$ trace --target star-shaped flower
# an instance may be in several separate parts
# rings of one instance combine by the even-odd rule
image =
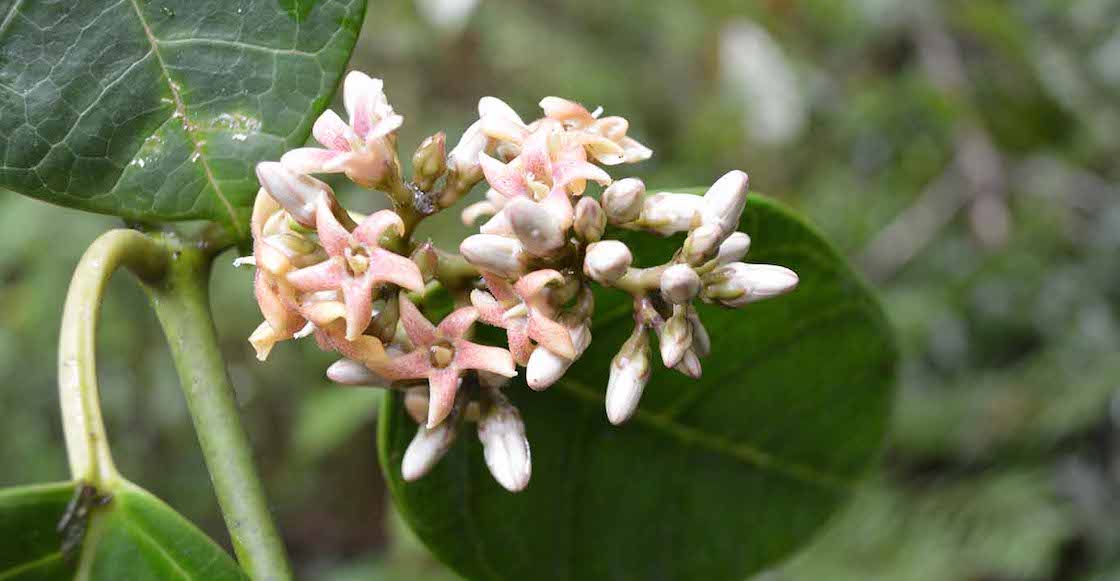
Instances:
[[[326,110],[313,125],[313,135],[327,149],[313,148],[299,148],[288,152],[280,159],[283,164],[298,173],[334,173],[343,172],[356,183],[365,187],[375,187],[396,162],[391,146],[392,135],[402,124],[403,118],[394,112],[383,91],[383,82],[355,70],[347,76],[344,85],[344,106],[348,113],[350,122],[346,123],[334,111]]]
[[[653,152],[647,147],[626,135],[629,128],[628,121],[624,118],[616,116],[600,118],[601,108],[592,113],[578,103],[558,97],[546,97],[539,103],[547,118],[561,122],[567,130],[577,135],[587,150],[598,162],[608,165],[639,162],[650,158]]]
[[[471,302],[478,311],[480,319],[487,324],[506,329],[509,346],[515,361],[522,366],[527,365],[534,348],[533,342],[558,355],[570,359],[575,359],[576,350],[567,328],[549,316],[553,310],[542,293],[548,284],[564,280],[557,270],[546,269],[532,272],[520,278],[516,284],[511,285],[505,280],[490,273],[482,272],[490,292],[476,290],[471,293]]]
[[[400,321],[415,348],[409,353],[392,359],[377,372],[390,379],[428,379],[430,400],[427,425],[430,429],[441,423],[452,410],[462,373],[470,369],[488,371],[507,377],[516,376],[514,361],[509,351],[501,348],[477,344],[466,340],[468,332],[480,315],[474,307],[463,307],[446,316],[437,326],[432,325],[402,292],[400,298]]]
[[[337,219],[326,202],[322,198],[315,216],[319,240],[329,257],[326,261],[288,273],[287,281],[302,292],[341,289],[346,310],[346,339],[355,341],[365,330],[371,320],[374,288],[387,282],[412,290],[421,290],[424,285],[420,270],[411,260],[380,247],[380,238],[387,229],[392,228],[403,234],[403,222],[397,214],[390,210],[378,211],[364,219],[351,233]]]

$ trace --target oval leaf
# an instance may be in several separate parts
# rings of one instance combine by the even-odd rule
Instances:
[[[303,144],[317,115],[325,108],[345,66],[361,24],[365,0],[321,0],[301,18],[276,0],[204,1],[182,0],[86,0],[60,3],[0,0],[0,187],[57,204],[144,221],[206,219],[228,223],[245,235],[245,222],[258,186],[252,169],[257,160],[278,159],[285,150]]]
[[[431,474],[412,484],[402,481],[399,463],[417,427],[403,409],[401,394],[393,392],[382,412],[379,439],[382,463],[395,501],[408,522],[439,557],[467,578],[495,580],[616,580],[681,579],[738,580],[771,565],[805,542],[842,503],[876,456],[883,439],[891,398],[896,355],[890,330],[875,297],[828,244],[809,226],[772,202],[752,196],[740,228],[754,239],[749,261],[785,265],[799,272],[802,284],[794,293],[734,311],[702,306],[699,312],[713,339],[713,354],[704,360],[704,378],[695,381],[655,365],[637,415],[619,428],[605,419],[604,395],[610,361],[631,330],[629,298],[608,288],[598,293],[593,346],[559,384],[540,394],[515,381],[505,390],[524,415],[533,457],[533,478],[524,493],[508,494],[489,475],[472,424],[465,427],[453,450]],[[669,258],[681,240],[659,240],[646,235],[627,235],[635,256],[648,265]]]
[[[0,571],[0,579],[38,581],[80,579],[115,581],[122,580],[243,580],[247,578],[231,557],[188,521],[154,496],[130,483],[123,482],[109,495],[103,497],[91,488],[78,486],[71,482],[16,488],[0,491]]]

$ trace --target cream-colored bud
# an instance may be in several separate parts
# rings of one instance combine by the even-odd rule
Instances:
[[[699,293],[701,282],[699,277],[693,268],[686,264],[676,264],[667,268],[662,274],[660,280],[660,288],[663,296],[670,302],[676,304],[681,304],[689,302]]]
[[[489,271],[505,278],[517,278],[524,272],[523,247],[517,239],[497,235],[477,234],[466,238],[460,245],[460,251],[465,259],[473,265],[483,270]]]
[[[713,257],[718,251],[719,246],[725,237],[725,232],[720,226],[712,224],[704,224],[690,231],[682,247],[684,259],[690,264],[697,266],[702,265]]]
[[[681,360],[673,369],[693,379],[699,379],[702,375],[702,368],[699,359],[693,349],[687,349]]]
[[[584,197],[576,204],[573,225],[576,234],[583,240],[589,242],[595,242],[601,239],[605,230],[607,219],[602,207],[594,198]]]
[[[483,446],[484,458],[487,466],[497,482],[512,493],[523,490],[530,480],[532,467],[530,447],[526,435],[524,424],[518,411],[506,398],[502,396],[493,400],[489,408],[479,417],[478,436]]]
[[[693,229],[701,224],[701,213],[704,202],[703,198],[689,194],[667,193],[659,193],[645,198],[639,223],[642,228],[662,236],[668,236],[678,232],[683,232]]]
[[[720,245],[716,259],[718,264],[723,265],[729,264],[743,259],[749,251],[751,240],[748,234],[741,232],[734,232],[723,241]]]
[[[509,226],[526,251],[536,256],[548,256],[563,247],[567,240],[565,231],[562,226],[561,217],[555,216],[544,205],[536,203],[524,197],[519,197],[510,201],[499,215],[504,215],[509,222]]]
[[[594,280],[601,284],[609,286],[625,275],[633,260],[630,250],[624,243],[614,240],[607,240],[594,243],[588,246],[584,261],[584,272]]]
[[[698,357],[704,357],[710,354],[711,348],[710,336],[703,325],[695,308],[689,305],[686,310],[687,317],[692,327],[692,348]]]
[[[425,242],[415,249],[409,258],[417,265],[422,277],[425,282],[431,281],[436,276],[439,263],[439,256],[437,250],[431,242]]]
[[[678,306],[674,308],[674,313],[659,330],[659,343],[660,351],[664,365],[670,368],[674,367],[682,360],[686,351],[690,349],[692,342],[692,327],[682,307]]]
[[[444,421],[434,427],[429,428],[423,423],[419,426],[416,434],[407,448],[403,457],[401,468],[402,476],[405,481],[415,481],[428,473],[450,449],[457,435],[457,421]]]
[[[543,346],[539,346],[531,353],[526,369],[526,383],[534,390],[541,391],[556,383],[566,372],[575,361],[555,353]],[[591,339],[590,326],[585,322],[575,322],[567,327],[578,358],[590,344]]]
[[[609,421],[616,425],[623,423],[631,417],[636,410],[643,391],[651,372],[649,342],[645,327],[639,325],[612,361],[605,400],[606,413]]]
[[[737,262],[719,268],[705,277],[702,296],[709,301],[714,301],[728,307],[740,307],[748,303],[773,297],[792,291],[797,285],[799,281],[797,274],[791,270],[782,266],[762,264],[749,264]]]
[[[645,194],[645,185],[641,180],[634,178],[625,178],[612,183],[602,194],[602,206],[609,221],[614,224],[622,224],[632,222],[638,219],[642,211]]]
[[[300,225],[314,229],[317,203],[319,198],[324,195],[329,196],[333,202],[333,191],[326,183],[306,175],[293,172],[278,162],[261,162],[256,165],[256,174],[261,185]]]
[[[345,358],[337,361],[328,367],[326,374],[331,381],[346,385],[389,387],[392,382],[366,367],[360,362]]]
[[[703,223],[719,226],[723,232],[731,232],[736,229],[746,202],[749,186],[749,178],[745,172],[734,170],[724,175],[712,185],[704,195],[703,218]]]

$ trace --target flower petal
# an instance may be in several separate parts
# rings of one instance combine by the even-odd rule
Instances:
[[[352,341],[359,337],[369,325],[373,312],[372,295],[375,279],[370,276],[364,276],[343,281],[342,289],[346,311],[346,339]]]
[[[347,124],[333,111],[328,109],[321,114],[314,124],[312,131],[314,136],[324,147],[337,152],[347,152],[352,150],[351,142],[355,134]]]
[[[513,377],[517,374],[512,355],[505,349],[482,345],[463,340],[455,342],[455,357],[453,367],[461,369],[472,369],[488,371],[507,377]]]
[[[405,293],[399,293],[400,315],[400,320],[408,336],[417,347],[429,347],[437,341],[436,328],[424,317],[416,306],[406,297]]]
[[[290,150],[281,157],[280,163],[293,172],[305,174],[329,172],[325,167],[328,162],[340,155],[340,152],[329,149],[307,147]]]
[[[518,196],[527,196],[531,195],[524,173],[519,171],[510,164],[506,164],[484,153],[479,153],[479,160],[485,177],[490,186],[507,198]]]
[[[342,258],[334,257],[315,265],[295,270],[288,273],[287,278],[288,282],[301,292],[310,292],[339,289],[350,276]]]
[[[454,311],[445,317],[439,324],[436,331],[446,339],[452,341],[462,338],[479,317],[479,312],[473,307],[463,307]]]
[[[380,248],[376,248],[370,251],[371,264],[367,272],[377,283],[388,282],[413,291],[421,291],[424,287],[423,276],[415,263],[410,259]]]
[[[460,375],[461,371],[454,366],[443,369],[433,370],[429,377],[429,411],[427,425],[429,429],[439,425],[450,413],[454,407],[455,396],[460,382]]]
[[[356,227],[353,233],[354,238],[368,247],[379,247],[381,238],[385,231],[391,228],[395,230],[398,235],[404,235],[404,222],[397,213],[391,210],[380,210],[368,216]]]
[[[536,309],[532,309],[529,315],[528,334],[538,345],[543,346],[556,354],[569,359],[574,359],[577,354],[569,332],[565,326],[545,316]]]
[[[321,244],[331,257],[341,257],[346,249],[351,246],[351,234],[334,215],[333,210],[325,197],[321,197],[317,206],[316,217],[316,229]]]
[[[383,82],[379,79],[374,79],[359,71],[353,71],[347,75],[344,84],[344,104],[350,119],[350,125],[356,135],[365,140],[372,129],[375,122],[374,115],[380,104],[387,103],[383,90]]]

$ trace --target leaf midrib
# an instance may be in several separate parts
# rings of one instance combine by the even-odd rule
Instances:
[[[243,234],[241,226],[238,222],[237,214],[232,204],[223,193],[214,175],[207,158],[202,149],[202,142],[194,133],[194,124],[189,121],[185,103],[176,85],[172,79],[168,68],[159,48],[159,41],[154,35],[136,0],[129,0],[143,29],[164,79],[172,96],[176,111],[176,115],[182,120],[184,132],[193,145],[206,178],[215,195],[223,205],[230,217],[230,223],[239,237]]]
[[[0,572],[0,581],[8,579],[12,579],[19,575],[62,558],[62,551],[55,551],[33,561],[29,561],[19,565],[12,567]]]

